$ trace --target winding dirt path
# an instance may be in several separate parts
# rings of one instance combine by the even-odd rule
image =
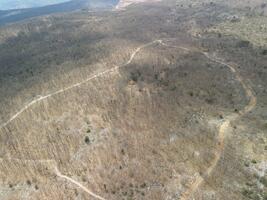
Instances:
[[[207,169],[203,176],[198,176],[186,191],[181,195],[180,200],[186,200],[192,197],[195,192],[205,180],[205,177],[211,176],[210,175],[217,165],[221,157],[224,147],[224,143],[225,135],[228,129],[231,122],[241,117],[249,112],[256,106],[257,100],[253,93],[252,89],[244,82],[242,77],[238,73],[233,65],[226,63],[222,61],[218,58],[212,56],[205,52],[199,50],[198,52],[202,54],[207,58],[212,61],[225,66],[229,68],[236,78],[241,84],[246,93],[246,97],[250,100],[249,101],[248,105],[241,111],[237,114],[235,113],[225,117],[224,122],[220,125],[215,154],[215,158],[213,160],[211,164]],[[82,81],[44,96],[40,96],[40,97],[32,101],[15,114],[6,122],[0,125],[0,128],[4,128],[14,120],[19,117],[22,113],[28,109],[33,105],[55,95],[62,93],[66,91],[80,86],[92,80],[117,70],[122,67],[129,65],[133,60],[137,53],[143,49],[156,43],[169,47],[178,48],[188,52],[192,52],[195,50],[191,50],[185,47],[168,45],[161,40],[155,40],[151,42],[141,46],[136,49],[131,55],[128,61],[124,64],[120,66],[116,66],[94,75],[85,80]],[[101,200],[105,200],[104,198],[97,195],[78,182],[69,177],[65,175],[61,174],[57,167],[55,167],[55,174],[59,177],[65,179],[74,184],[90,195],[96,198]]]
[[[9,119],[9,120],[4,123],[0,125],[0,129],[4,128],[14,120],[19,117],[22,113],[29,109],[31,106],[48,98],[64,92],[69,90],[80,86],[92,80],[114,71],[115,71],[120,68],[125,67],[131,63],[138,52],[139,52],[143,49],[156,43],[162,43],[162,41],[160,40],[155,40],[151,42],[141,46],[135,49],[126,63],[120,66],[116,66],[94,75],[90,77],[89,78],[75,84],[59,90],[55,92],[49,94],[45,96],[40,96],[26,105]],[[55,161],[47,160],[21,160],[21,161],[32,162],[45,162],[49,163],[52,162],[54,166],[55,166],[54,171],[57,176],[67,180],[77,186],[84,191],[89,194],[89,195],[101,200],[105,200],[104,198],[94,193],[78,182],[71,178],[65,175],[61,174],[57,167],[57,163]],[[19,161],[21,159],[17,159],[9,158],[9,160]],[[4,160],[1,157],[0,160]]]
[[[104,198],[94,193],[78,182],[67,176],[62,174],[61,173],[56,166],[55,171],[55,173],[57,176],[67,180],[72,183],[74,184],[83,190],[91,196],[95,197],[96,199],[105,200]]]
[[[236,80],[241,84],[246,94],[246,96],[249,101],[249,102],[239,114],[235,114],[235,113],[225,117],[224,122],[220,125],[219,130],[216,149],[214,158],[212,161],[211,165],[210,165],[202,176],[199,175],[185,192],[181,195],[180,200],[187,200],[191,198],[195,192],[201,185],[205,180],[205,178],[209,177],[217,165],[222,155],[224,147],[224,142],[225,136],[229,127],[231,123],[232,122],[243,116],[253,110],[257,103],[257,99],[254,95],[252,90],[244,81],[233,65],[226,63],[222,61],[218,58],[212,56],[205,52],[199,52],[201,53],[210,60],[217,63],[222,65],[228,67],[235,76]]]
[[[9,120],[4,123],[0,125],[0,129],[5,127],[10,123],[17,118],[24,112],[30,108],[31,106],[48,98],[64,92],[80,86],[92,80],[102,76],[106,74],[108,74],[122,67],[124,67],[130,64],[138,52],[142,50],[142,49],[152,45],[156,43],[160,43],[162,41],[160,40],[155,40],[151,42],[141,46],[136,49],[131,55],[128,61],[124,64],[120,66],[116,66],[99,73],[92,76],[84,80],[73,85],[71,85],[65,88],[63,88],[55,92],[48,94],[44,96],[38,95],[40,97],[32,101],[26,105],[9,119]]]

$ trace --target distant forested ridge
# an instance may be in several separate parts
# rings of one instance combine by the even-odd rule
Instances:
[[[57,4],[69,1],[71,0],[37,0],[39,1],[33,0],[3,0],[5,1],[0,1],[0,10],[6,10],[23,9],[28,8],[41,7],[49,5]]]
[[[26,19],[39,16],[46,15],[54,13],[62,12],[66,12],[78,10],[83,9],[88,9],[92,10],[97,9],[107,9],[116,6],[119,0],[73,0],[67,2],[50,5],[41,7],[29,8],[22,9],[4,10],[0,10],[0,25],[3,25],[9,23],[15,22]]]

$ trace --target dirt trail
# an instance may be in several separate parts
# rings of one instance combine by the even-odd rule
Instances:
[[[236,70],[234,66],[230,64],[226,63],[222,61],[218,58],[212,56],[205,52],[200,52],[206,57],[210,60],[225,66],[228,67],[235,76],[236,80],[241,84],[246,93],[246,97],[250,100],[247,106],[245,106],[243,110],[238,113],[240,114],[232,114],[228,116],[226,116],[224,122],[220,125],[219,129],[217,145],[214,158],[212,161],[211,165],[210,165],[202,176],[199,175],[185,192],[181,195],[180,200],[187,200],[191,198],[195,192],[201,185],[205,180],[205,177],[209,177],[217,165],[222,155],[224,147],[224,140],[228,129],[231,122],[234,121],[248,113],[256,107],[257,100],[256,96],[254,96],[252,89],[245,83],[243,79]]]
[[[5,127],[14,120],[18,117],[25,111],[31,107],[31,106],[48,98],[64,92],[71,89],[78,87],[92,80],[102,76],[106,74],[108,74],[122,67],[124,67],[130,64],[138,52],[147,47],[156,43],[160,43],[160,40],[154,40],[154,41],[141,46],[136,49],[131,55],[128,61],[124,64],[120,66],[116,66],[94,75],[90,77],[89,78],[75,84],[59,90],[55,92],[49,94],[45,96],[37,95],[40,97],[32,101],[26,105],[9,119],[9,120],[4,123],[0,125],[0,129]]]
[[[46,99],[55,95],[62,93],[66,91],[80,86],[92,80],[117,70],[118,69],[122,67],[124,67],[130,64],[133,60],[137,53],[141,51],[143,49],[156,43],[161,43],[161,40],[155,40],[151,42],[141,46],[136,49],[131,55],[128,61],[124,64],[120,66],[116,66],[110,69],[104,71],[92,76],[87,79],[82,81],[75,84],[59,90],[55,92],[49,94],[45,96],[40,96],[39,98],[32,101],[25,106],[19,111],[15,114],[6,122],[0,125],[0,128],[4,128],[14,120],[19,117],[22,113],[28,109],[33,105]],[[90,195],[96,198],[102,200],[106,200],[94,193],[78,182],[69,177],[65,175],[61,174],[57,167],[55,167],[54,170],[55,174],[59,177],[63,178],[74,184]],[[57,166],[56,162],[52,160],[23,160],[12,158],[7,159],[10,160],[18,161],[31,162],[43,162],[52,163],[53,166]],[[0,158],[1,162],[5,159]]]
[[[67,180],[72,183],[76,185],[90,195],[96,198],[96,199],[105,200],[104,198],[94,193],[78,182],[67,176],[62,174],[61,173],[56,166],[55,171],[55,172],[57,176]]]
[[[236,79],[240,82],[246,93],[246,95],[249,100],[249,104],[238,114],[233,114],[226,116],[224,121],[219,128],[219,131],[217,144],[218,144],[216,148],[215,157],[212,162],[211,166],[209,166],[203,176],[198,176],[190,186],[181,196],[180,200],[185,200],[189,199],[204,181],[204,177],[209,176],[216,166],[221,157],[224,147],[224,142],[225,134],[231,122],[241,117],[252,110],[256,106],[257,98],[253,94],[252,89],[247,85],[245,83],[242,78],[237,72],[234,66],[224,62],[219,59],[215,57],[210,56],[209,54],[202,51],[198,51],[210,60],[217,63],[221,64],[229,68],[236,77]],[[0,128],[4,128],[10,123],[33,105],[55,95],[62,93],[66,91],[80,86],[91,80],[95,79],[109,73],[113,72],[122,67],[129,65],[133,60],[137,53],[141,51],[142,49],[147,47],[153,44],[158,43],[164,46],[175,48],[179,48],[180,49],[188,52],[195,51],[185,47],[168,45],[161,40],[155,40],[151,42],[141,46],[136,49],[131,55],[128,61],[124,64],[120,66],[116,66],[110,69],[104,71],[92,76],[87,79],[57,91],[49,94],[45,96],[40,96],[39,98],[32,101],[15,114],[6,122],[0,125]],[[89,190],[81,184],[71,178],[60,173],[57,167],[55,167],[55,173],[57,176],[65,179],[79,187],[87,193],[92,196],[96,198],[101,200],[105,200],[105,199],[97,195]],[[54,166],[57,166],[54,160]],[[51,162],[50,160],[46,162]]]

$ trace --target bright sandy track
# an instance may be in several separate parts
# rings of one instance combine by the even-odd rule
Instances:
[[[83,190],[90,195],[96,198],[96,199],[105,200],[103,197],[99,196],[94,193],[78,182],[69,177],[62,174],[61,173],[56,166],[55,171],[56,175],[64,179],[65,179],[81,188]]]
[[[14,120],[25,111],[31,107],[31,106],[48,98],[64,92],[69,90],[80,86],[90,81],[99,77],[117,70],[118,69],[122,67],[124,67],[130,64],[134,58],[137,53],[142,49],[155,43],[160,43],[163,41],[159,40],[155,40],[155,41],[149,43],[145,45],[143,45],[137,48],[131,55],[129,59],[125,64],[120,66],[116,66],[112,68],[99,73],[92,76],[80,82],[65,88],[59,90],[55,92],[49,94],[45,96],[37,95],[40,97],[32,101],[25,106],[19,111],[15,114],[6,122],[0,125],[0,128],[4,128],[5,127]]]
[[[226,63],[216,57],[212,56],[206,52],[199,50],[195,50],[210,60],[217,63],[222,65],[228,67],[235,76],[236,80],[241,84],[246,93],[246,97],[249,99],[249,103],[243,110],[236,114],[236,113],[230,115],[225,117],[223,123],[219,126],[219,130],[216,149],[215,156],[210,165],[202,176],[197,176],[189,186],[185,192],[181,194],[180,200],[187,200],[191,198],[195,192],[202,184],[208,176],[210,176],[213,171],[217,165],[221,157],[224,147],[224,141],[227,130],[231,122],[243,116],[252,110],[256,105],[257,99],[254,95],[252,90],[243,80],[243,79],[235,69],[234,65]],[[66,91],[80,86],[92,80],[114,71],[120,68],[125,67],[131,63],[138,52],[147,47],[157,43],[167,47],[178,48],[185,51],[189,52],[193,51],[185,47],[168,45],[161,40],[154,40],[154,41],[141,46],[135,49],[126,63],[120,66],[116,66],[112,68],[99,73],[92,76],[87,79],[75,84],[44,96],[40,96],[39,98],[32,101],[23,108],[18,112],[11,117],[8,121],[0,125],[0,129],[5,127],[33,105],[55,95],[62,93]],[[85,192],[91,196],[101,200],[105,200],[104,198],[94,193],[78,182],[67,176],[62,174],[58,169],[55,161],[52,161],[55,165],[54,170],[57,176],[66,180],[77,186]],[[50,162],[52,160],[41,161],[44,162]]]
[[[181,195],[180,200],[185,200],[190,199],[195,192],[205,180],[205,178],[209,177],[217,165],[222,155],[224,147],[224,141],[226,133],[231,123],[232,122],[243,116],[253,110],[257,103],[257,99],[254,95],[252,90],[251,87],[246,84],[243,79],[236,70],[234,66],[234,65],[229,64],[224,62],[217,58],[210,56],[208,53],[204,52],[200,52],[206,57],[212,61],[222,65],[228,67],[235,76],[236,80],[241,84],[246,94],[246,96],[249,101],[247,105],[238,113],[231,114],[225,117],[224,122],[219,126],[219,130],[216,149],[215,152],[215,156],[210,165],[202,176],[197,176],[196,178],[186,191]]]

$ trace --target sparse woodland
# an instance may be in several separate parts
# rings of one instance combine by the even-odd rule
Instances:
[[[204,2],[167,0],[159,3],[133,5],[123,11],[109,11],[92,13],[81,11],[37,18],[0,28],[0,124],[3,124],[32,101],[50,94],[55,94],[31,105],[12,121],[0,129],[0,199],[7,200],[23,199],[27,200],[42,199],[94,199],[80,188],[57,175],[56,168],[63,174],[71,178],[105,199],[114,200],[124,200],[142,199],[146,200],[179,199],[196,177],[202,177],[205,182],[187,199],[208,200],[248,199],[259,200],[267,200],[266,178],[267,148],[267,62],[265,35],[259,33],[257,38],[236,30],[246,30],[244,26],[249,20],[264,21],[265,7],[261,2],[248,3],[249,9],[233,0],[233,4],[225,4],[220,1]],[[224,148],[214,169],[210,175],[205,172],[212,163],[218,150],[218,128],[231,115],[240,116],[230,122],[224,141]],[[257,106],[248,113],[241,114],[251,100],[244,89],[247,87],[257,99]],[[235,74],[226,66],[207,58],[203,52],[220,57],[236,69]],[[163,40],[167,45],[155,43],[143,47],[141,46],[158,39]],[[242,21],[232,22],[227,16],[239,15]],[[230,32],[224,31],[222,27],[235,27],[235,23],[238,29],[232,28]],[[136,48],[140,48],[131,61],[126,65]],[[89,78],[104,71],[108,72],[95,78]],[[76,87],[71,87],[79,83],[83,83]],[[243,77],[241,81],[236,77]]]

